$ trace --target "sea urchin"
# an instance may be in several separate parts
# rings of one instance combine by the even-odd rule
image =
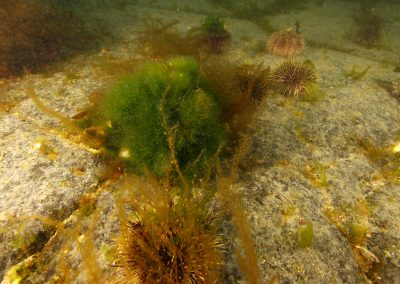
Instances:
[[[216,54],[221,54],[228,45],[230,41],[231,37],[229,33],[225,28],[225,23],[219,17],[213,16],[207,16],[204,21],[202,27],[202,32],[201,39],[203,43],[206,47],[209,52]]]
[[[315,69],[312,63],[308,62],[300,62],[286,61],[276,68],[272,73],[272,82],[276,90],[280,93],[284,95],[297,97],[308,93],[311,87],[312,87],[316,84],[316,80]]]
[[[171,196],[160,188],[155,188],[161,192],[150,195],[159,198],[148,202],[154,205],[139,209],[123,230],[118,242],[119,257],[117,262],[118,272],[118,283],[138,283],[189,284],[216,283],[222,263],[222,246],[215,222],[215,214],[204,208],[198,208],[200,203],[188,200],[178,204],[168,200]]]
[[[267,49],[269,53],[280,56],[287,57],[293,57],[302,53],[304,49],[305,44],[303,39],[299,34],[292,30],[286,30],[284,31],[280,31],[272,34],[267,44]]]

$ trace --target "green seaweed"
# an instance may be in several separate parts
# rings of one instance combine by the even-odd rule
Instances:
[[[347,71],[344,71],[343,73],[346,78],[350,78],[351,80],[355,81],[359,80],[365,76],[371,67],[369,66],[366,67],[366,68],[359,71],[357,70],[357,66],[353,65],[351,70]]]
[[[369,231],[369,227],[363,224],[352,222],[351,221],[348,225],[348,235],[349,241],[353,244],[362,244],[365,242],[367,235]]]
[[[311,247],[313,242],[314,236],[314,232],[313,225],[310,221],[303,225],[300,225],[297,230],[298,240],[299,246],[303,248],[310,247]]]
[[[134,76],[127,76],[115,84],[105,96],[101,104],[100,109],[103,116],[103,124],[106,128],[106,140],[107,148],[116,155],[130,168],[142,173],[148,170],[160,177],[171,171],[171,163],[187,172],[189,168],[206,169],[208,161],[223,144],[225,128],[219,122],[219,107],[215,97],[201,81],[197,62],[191,58],[177,57],[164,62],[160,63],[150,63],[145,66]]]
[[[202,28],[205,32],[210,33],[216,35],[220,35],[226,33],[225,27],[225,23],[219,17],[215,16],[207,16],[204,20],[203,25],[202,23]]]

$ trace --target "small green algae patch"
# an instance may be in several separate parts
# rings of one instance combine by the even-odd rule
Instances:
[[[339,207],[334,207],[328,206],[325,210],[325,214],[329,220],[333,223],[348,241],[351,245],[364,245],[367,241],[371,230],[368,219],[369,221],[371,214],[371,207],[365,199],[361,199],[356,202],[341,203]]]
[[[194,173],[204,171],[207,167],[209,161],[222,145],[225,137],[225,129],[219,120],[220,109],[216,98],[200,77],[198,63],[193,59],[185,57],[175,57],[164,62],[150,63],[144,66],[137,74],[123,78],[110,89],[102,101],[100,108],[102,119],[102,123],[105,128],[107,149],[124,162],[127,167],[141,173],[149,171],[158,176],[164,176],[171,171],[171,165],[175,163],[186,173]]]
[[[352,68],[352,69],[348,71],[344,71],[343,74],[346,78],[349,78],[354,81],[360,80],[362,78],[366,75],[370,68],[370,66],[368,66],[364,69],[358,71],[356,66],[354,64]]]
[[[297,230],[298,240],[299,246],[303,248],[310,247],[311,247],[313,242],[314,237],[314,233],[313,224],[310,222],[305,223],[307,224],[301,225],[299,226]]]
[[[366,225],[360,223],[352,222],[348,224],[348,236],[350,243],[359,245],[364,243],[365,242],[367,238],[367,234],[369,233],[369,227]]]
[[[224,23],[219,17],[209,15],[211,16],[207,16],[204,21],[202,27],[205,32],[211,33],[217,35],[225,34],[226,32],[224,25]]]

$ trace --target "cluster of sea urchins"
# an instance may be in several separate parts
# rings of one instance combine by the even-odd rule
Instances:
[[[311,87],[313,87],[316,83],[315,68],[312,63],[307,62],[300,62],[286,61],[276,68],[272,73],[272,79],[274,87],[276,91],[284,95],[297,97],[300,95],[304,95],[309,93]]]
[[[296,32],[290,29],[288,30],[280,31],[272,34],[267,44],[267,49],[269,53],[280,56],[287,57],[293,57],[298,55],[302,53],[304,49],[305,45],[303,38]]]

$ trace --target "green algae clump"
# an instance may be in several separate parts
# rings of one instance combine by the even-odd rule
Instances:
[[[101,115],[106,134],[106,145],[110,152],[124,161],[127,167],[142,173],[149,171],[158,176],[165,176],[173,169],[181,171],[185,174],[195,175],[207,169],[208,162],[222,145],[224,140],[225,130],[223,126],[219,121],[219,106],[214,96],[202,83],[199,74],[199,66],[195,60],[187,57],[175,57],[164,62],[148,63],[135,75],[125,77],[115,84],[104,97],[100,106]]]

